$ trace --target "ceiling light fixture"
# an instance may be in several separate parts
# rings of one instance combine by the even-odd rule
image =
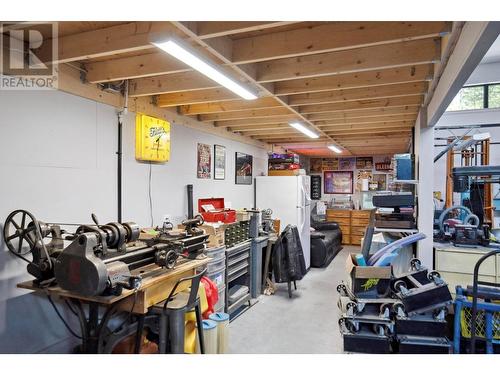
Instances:
[[[167,40],[159,42],[152,42],[152,44],[176,58],[233,92],[246,100],[253,100],[257,98],[257,96],[224,74],[211,64],[205,61],[189,50],[188,46],[183,46],[181,42],[180,42],[171,38]]]
[[[328,148],[332,151],[333,151],[338,154],[342,153],[342,150],[338,147],[334,145],[329,145]]]
[[[300,123],[298,122],[290,122],[289,125],[311,138],[319,138],[319,135],[314,132]]]

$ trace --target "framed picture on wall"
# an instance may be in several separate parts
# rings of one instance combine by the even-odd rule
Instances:
[[[235,155],[235,183],[238,184],[251,185],[252,183],[253,156],[244,153],[236,152]]]
[[[324,194],[353,194],[353,171],[324,171]]]
[[[211,179],[211,146],[206,144],[198,143],[197,146],[197,178],[204,179]]]
[[[225,178],[226,162],[226,154],[225,147],[221,145],[214,145],[214,179],[219,180],[224,180]]]

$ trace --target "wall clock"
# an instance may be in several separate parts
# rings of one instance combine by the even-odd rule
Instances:
[[[170,123],[164,120],[141,114],[136,114],[136,151],[135,156],[137,160],[141,161],[164,162],[168,161],[170,157]]]

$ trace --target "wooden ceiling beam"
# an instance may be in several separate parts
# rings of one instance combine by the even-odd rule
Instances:
[[[406,105],[402,106],[386,108],[362,109],[343,112],[332,112],[316,113],[308,115],[307,116],[309,120],[314,122],[321,121],[340,121],[365,118],[373,118],[390,115],[406,115],[410,114],[414,115],[418,114],[420,105],[415,105],[409,106]]]
[[[272,108],[256,109],[240,111],[236,111],[220,113],[204,114],[198,115],[199,121],[213,121],[230,120],[243,119],[271,117],[277,117],[290,114],[290,111],[286,108],[281,107],[279,108]]]
[[[297,118],[297,116],[293,114],[278,116],[271,118],[249,118],[233,120],[223,120],[215,121],[214,124],[215,127],[239,127],[252,126],[271,125],[279,123],[286,123]]]
[[[189,71],[190,72],[177,73],[154,77],[135,79],[131,80],[129,86],[129,95],[132,97],[156,95],[170,93],[176,93],[185,91],[198,90],[217,88],[218,84],[212,80],[197,72]]]
[[[292,95],[288,97],[288,102],[291,106],[328,103],[344,102],[363,99],[372,99],[396,97],[427,93],[428,86],[427,82],[414,82],[412,83],[408,83],[387,85],[353,89],[339,90],[324,92],[311,93]]]
[[[364,126],[377,125],[383,122],[385,125],[389,125],[395,122],[409,122],[414,124],[417,116],[417,112],[413,114],[401,115],[395,115],[372,117],[365,117],[349,119],[337,119],[332,120],[316,121],[315,124],[319,127],[346,126]]]
[[[395,122],[391,122],[371,123],[364,124],[342,125],[343,124],[337,125],[331,125],[321,126],[321,129],[326,132],[340,130],[359,130],[382,129],[388,129],[404,127],[405,128],[411,128],[415,126],[415,121],[399,121]]]
[[[182,92],[178,92],[167,94],[162,94],[157,97],[157,105],[160,107],[169,107],[185,105],[190,105],[204,103],[220,102],[223,101],[237,100],[239,96],[224,88],[215,88],[209,89]]]
[[[334,112],[354,110],[365,109],[399,107],[409,105],[419,105],[422,103],[423,95],[414,95],[410,96],[391,98],[385,98],[369,100],[361,100],[342,103],[321,104],[315,105],[306,105],[298,107],[300,112],[304,114],[327,112]]]
[[[262,97],[254,100],[237,100],[212,103],[206,103],[187,105],[180,106],[178,109],[180,114],[187,115],[193,115],[215,113],[219,113],[252,109],[265,108],[277,108],[275,107],[283,108],[282,104],[273,97]]]
[[[196,21],[194,22],[184,22],[184,24],[190,28],[194,32],[202,39],[206,39],[256,31],[283,26],[290,24],[297,23],[296,21],[275,21],[277,22],[269,21]]]
[[[58,38],[58,59],[51,62],[63,63],[107,56],[123,53],[146,50],[154,48],[150,43],[154,39],[155,35],[162,35],[174,33],[178,35],[178,32],[171,22],[150,22],[138,21],[80,33],[65,36]],[[47,48],[48,44],[43,43],[36,55],[43,61],[48,62],[52,61],[51,51]]]
[[[233,50],[232,41],[227,39],[221,40],[220,39],[225,37],[210,39],[210,43],[204,42],[200,37],[181,22],[172,22],[179,30],[184,33],[199,45],[205,48],[210,53],[218,59],[220,59],[223,64],[229,64],[231,69],[241,77],[242,77],[260,91],[260,96],[273,96],[272,87],[271,86],[258,82],[255,78],[256,71],[253,66],[247,67],[232,65],[231,58],[228,57],[228,51]],[[320,133],[322,132],[317,128],[309,120],[293,107],[289,106],[285,99],[278,97],[276,97],[286,111],[286,113],[281,112],[281,115],[286,114],[294,114],[303,122]],[[233,117],[235,112],[230,113],[203,115],[199,116],[219,116],[224,115],[226,119],[242,119],[244,118]],[[214,117],[211,121],[217,121],[218,117]],[[226,117],[231,114],[231,117]]]
[[[357,49],[283,59],[257,63],[257,81],[262,82],[271,82],[301,78],[324,76],[341,73],[345,73],[410,65],[433,63],[440,60],[440,38],[434,38],[403,42],[380,46],[365,47]]]
[[[286,95],[346,89],[350,89],[399,83],[427,81],[432,80],[433,68],[433,64],[424,64],[401,67],[382,69],[352,73],[346,73],[327,76],[298,79],[276,82],[274,84],[274,95]]]
[[[329,136],[336,137],[348,135],[362,135],[369,136],[373,135],[375,136],[381,134],[388,133],[392,133],[400,131],[408,131],[412,129],[409,127],[401,127],[388,128],[382,129],[384,128],[362,129],[339,130],[329,131],[325,131]]]
[[[86,80],[90,83],[95,83],[115,81],[126,79],[131,79],[159,75],[177,73],[191,71],[191,68],[179,60],[171,56],[164,52],[154,52],[148,54],[124,57],[100,61],[89,62],[84,65],[86,72]]]
[[[254,36],[235,40],[233,44],[233,63],[255,62],[274,59],[314,54],[358,47],[377,45],[419,38],[439,37],[451,31],[451,22],[329,22],[304,28]]]

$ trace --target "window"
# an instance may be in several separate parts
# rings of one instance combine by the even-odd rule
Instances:
[[[483,109],[484,107],[484,91],[483,86],[472,86],[470,87],[465,87],[460,90],[449,106],[447,110],[450,111],[468,110]]]
[[[500,108],[500,84],[496,84],[494,85],[488,85],[488,108]]]
[[[468,86],[464,87],[460,90],[447,109],[447,111],[475,110],[489,108],[500,108],[500,84],[484,84],[486,85]]]

